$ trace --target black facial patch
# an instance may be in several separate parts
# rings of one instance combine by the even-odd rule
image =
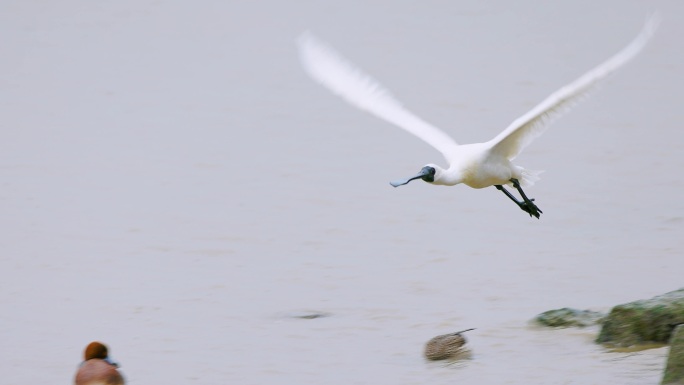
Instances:
[[[427,166],[421,170],[421,171],[426,174],[421,178],[423,181],[430,182],[434,182],[434,176],[436,172],[435,168]]]

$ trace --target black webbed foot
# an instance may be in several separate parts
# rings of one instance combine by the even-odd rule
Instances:
[[[541,214],[544,212],[540,209],[533,203],[534,199],[530,199],[522,202],[519,202],[519,207],[524,211],[528,213],[531,217],[533,216],[539,219]]]

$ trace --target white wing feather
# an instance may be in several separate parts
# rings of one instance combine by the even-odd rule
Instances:
[[[571,108],[575,104],[593,88],[598,82],[629,61],[639,53],[654,33],[659,23],[660,17],[656,14],[649,18],[639,35],[626,47],[606,61],[585,74],[573,82],[556,91],[527,113],[514,121],[507,128],[488,143],[493,151],[511,160],[515,158],[525,147],[544,132],[549,122]]]
[[[371,77],[345,59],[330,47],[307,32],[299,37],[298,42],[300,57],[303,67],[312,78],[353,105],[402,128],[418,137],[437,149],[446,156],[457,144],[453,139],[439,129],[431,125],[404,108],[389,92]]]

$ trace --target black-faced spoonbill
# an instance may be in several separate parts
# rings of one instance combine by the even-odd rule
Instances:
[[[523,193],[522,186],[529,186],[539,179],[539,171],[533,171],[513,164],[512,160],[516,158],[527,145],[544,132],[549,121],[566,111],[601,80],[636,56],[642,49],[656,30],[659,18],[655,15],[648,19],[640,34],[627,46],[609,59],[572,82],[556,91],[531,110],[511,123],[508,127],[491,140],[483,143],[460,145],[441,130],[426,122],[406,109],[381,85],[326,44],[307,31],[297,40],[302,66],[312,78],[353,105],[390,122],[417,136],[440,151],[446,159],[448,165],[446,169],[434,164],[426,164],[417,175],[389,183],[396,188],[418,178],[436,185],[454,185],[462,183],[474,188],[494,186],[530,215],[539,218],[542,211]],[[512,185],[520,194],[522,202],[503,186]]]

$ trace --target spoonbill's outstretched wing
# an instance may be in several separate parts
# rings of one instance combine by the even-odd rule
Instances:
[[[511,160],[515,158],[526,146],[545,131],[549,122],[570,108],[576,103],[601,80],[636,56],[652,36],[657,28],[660,18],[656,13],[649,18],[639,35],[626,47],[606,61],[588,72],[576,80],[553,93],[527,113],[514,121],[503,131],[488,143],[492,146],[493,151]]]
[[[454,140],[442,131],[423,120],[404,108],[389,92],[371,77],[345,59],[333,49],[315,37],[307,31],[299,37],[298,42],[300,57],[303,67],[312,78],[353,105],[398,126],[415,135],[440,151],[445,157],[457,144]]]

